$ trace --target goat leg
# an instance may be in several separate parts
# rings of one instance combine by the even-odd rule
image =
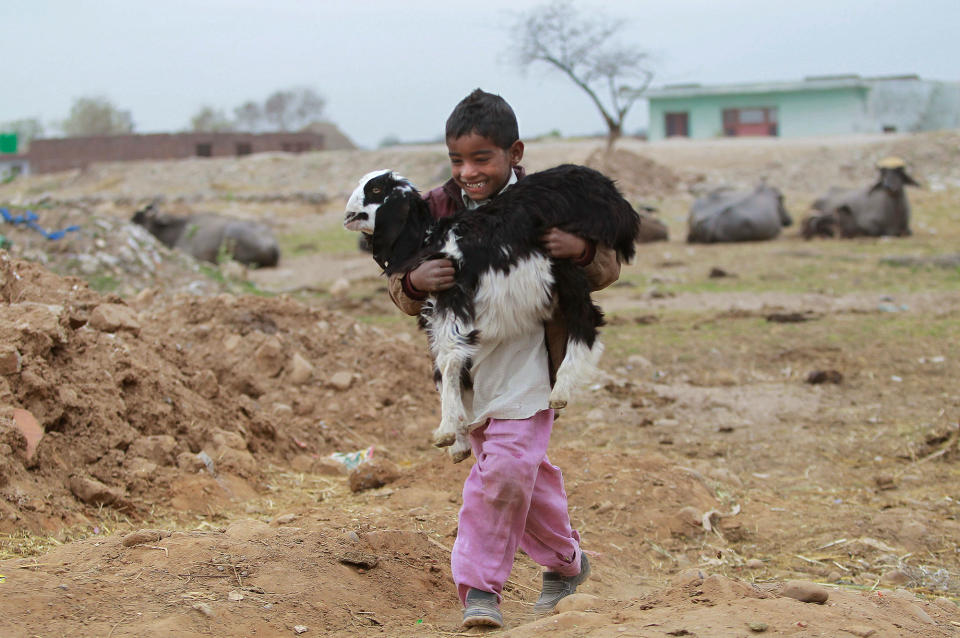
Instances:
[[[554,409],[560,409],[566,406],[577,387],[587,383],[598,374],[598,362],[604,348],[599,340],[595,340],[592,349],[583,342],[572,339],[567,342],[566,354],[557,372],[555,384],[550,396],[550,407]]]
[[[451,446],[447,448],[447,454],[450,456],[454,463],[459,463],[471,456],[471,446],[467,435],[458,433],[455,442]]]
[[[438,366],[441,373],[441,422],[433,434],[433,445],[437,447],[447,447],[453,445],[458,436],[464,436],[466,432],[466,415],[463,407],[460,389],[460,372],[462,368],[462,361],[454,354],[449,356]]]

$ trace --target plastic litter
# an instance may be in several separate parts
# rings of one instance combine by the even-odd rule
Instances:
[[[38,224],[39,217],[33,211],[27,210],[21,215],[12,215],[7,208],[0,208],[0,216],[5,222],[16,225],[23,224],[41,234],[50,240],[57,240],[61,239],[69,232],[75,232],[80,230],[80,226],[76,225],[72,225],[64,229],[55,231],[48,232]]]
[[[367,448],[352,452],[336,452],[331,454],[330,457],[344,465],[347,470],[352,470],[364,462],[368,461],[374,455],[374,445]]]

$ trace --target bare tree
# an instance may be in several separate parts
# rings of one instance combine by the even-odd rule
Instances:
[[[228,132],[234,129],[233,123],[228,119],[223,110],[214,108],[209,106],[203,106],[191,119],[190,130],[194,132]]]
[[[325,107],[325,99],[311,89],[302,87],[277,91],[267,98],[264,104],[263,111],[265,119],[277,129],[281,131],[297,130],[320,118]]]
[[[71,109],[69,117],[60,123],[59,127],[67,137],[110,135],[128,134],[133,132],[134,127],[130,112],[118,110],[107,98],[102,97],[84,97],[76,99]]]
[[[649,66],[649,54],[635,45],[618,42],[615,37],[623,30],[626,22],[592,10],[588,13],[577,9],[571,0],[556,0],[519,15],[514,28],[517,59],[524,69],[536,62],[543,62],[562,72],[588,95],[601,114],[608,129],[607,146],[610,150],[621,135],[625,116],[653,80],[653,73]]]
[[[248,132],[258,132],[262,125],[264,117],[262,108],[255,101],[249,101],[234,109],[235,123],[237,130]]]

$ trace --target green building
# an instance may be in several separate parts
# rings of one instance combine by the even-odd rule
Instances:
[[[792,137],[881,132],[907,132],[960,128],[960,83],[923,80],[914,75],[868,78],[852,75],[809,77],[801,81],[722,85],[669,85],[645,92],[649,102],[649,140],[657,140],[672,137],[708,138],[746,136],[769,136]]]

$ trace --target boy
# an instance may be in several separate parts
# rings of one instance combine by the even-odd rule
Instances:
[[[487,347],[476,355],[471,370],[473,388],[464,392],[464,406],[475,418],[470,440],[476,462],[464,484],[458,531],[451,558],[453,576],[464,608],[463,626],[503,626],[499,605],[501,589],[509,576],[517,546],[545,568],[542,591],[534,608],[537,613],[547,613],[589,576],[589,561],[579,548],[579,534],[571,528],[561,472],[545,456],[555,414],[548,407],[549,393],[566,347],[566,326],[555,316],[540,330]],[[446,138],[453,178],[424,196],[435,219],[481,206],[524,177],[521,161],[524,149],[513,110],[501,97],[477,89],[455,106],[446,124]],[[608,286],[619,277],[620,265],[613,250],[552,227],[540,238],[553,259],[571,259],[584,269],[594,290]],[[407,314],[417,315],[428,294],[454,286],[455,266],[446,258],[425,261],[409,272],[391,277],[388,288],[393,302]]]

